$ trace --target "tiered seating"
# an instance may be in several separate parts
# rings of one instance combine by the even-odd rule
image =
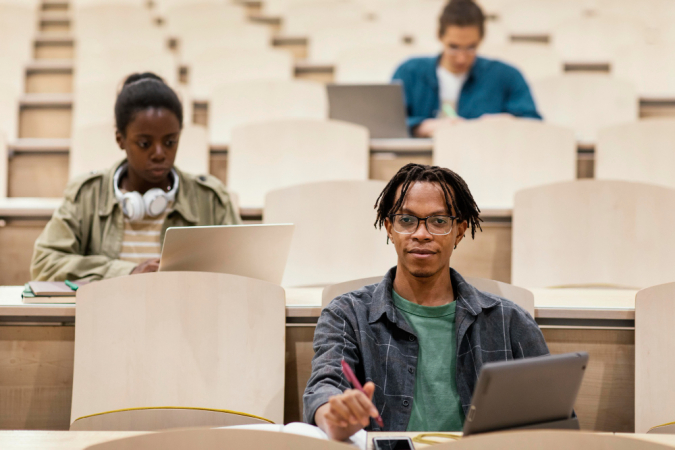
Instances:
[[[279,120],[236,127],[233,131],[228,159],[228,186],[234,191],[239,193],[242,207],[259,207],[263,205],[265,195],[272,190],[297,184],[329,180],[366,180],[368,176],[368,130],[364,127],[337,121],[299,120]]]

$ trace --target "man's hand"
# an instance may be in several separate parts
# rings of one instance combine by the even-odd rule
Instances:
[[[158,258],[152,258],[154,259],[149,259],[143,262],[134,268],[131,274],[137,274],[144,273],[157,272],[159,267],[160,259]]]
[[[420,137],[425,138],[432,137],[435,132],[440,128],[447,126],[454,125],[465,120],[459,117],[450,118],[431,119],[427,119],[422,122],[414,129],[414,133],[415,137]]]
[[[363,388],[366,394],[354,389],[348,389],[342,394],[330,397],[329,402],[323,405],[317,409],[314,419],[318,426],[332,439],[340,441],[345,440],[368,425],[371,417],[375,419],[379,414],[372,402],[372,398],[375,390],[375,385],[371,382],[367,382]]]

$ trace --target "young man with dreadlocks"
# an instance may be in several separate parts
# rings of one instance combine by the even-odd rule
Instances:
[[[480,227],[479,210],[465,182],[460,176],[448,169],[409,163],[399,171],[383,190],[376,202],[377,217],[376,226],[384,227],[398,254],[397,266],[389,270],[381,282],[337,297],[323,310],[315,331],[312,373],[304,394],[304,420],[317,425],[333,439],[343,440],[363,428],[378,431],[461,431],[479,373],[484,363],[544,355],[549,354],[544,338],[536,323],[526,311],[508,300],[477,290],[449,265],[452,253],[470,226],[472,238]],[[341,360],[349,364],[364,387],[365,394],[352,388],[341,370]],[[380,413],[385,427],[379,427],[374,419]]]

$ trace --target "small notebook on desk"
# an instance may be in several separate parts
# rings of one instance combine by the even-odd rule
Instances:
[[[47,282],[31,281],[25,285],[25,289],[22,293],[22,302],[27,304],[44,303],[75,303],[75,299],[76,291],[64,282]],[[70,283],[79,287],[89,282],[85,280]]]

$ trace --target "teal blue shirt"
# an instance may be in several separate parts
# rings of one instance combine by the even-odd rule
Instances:
[[[457,349],[455,316],[456,302],[434,307],[423,306],[408,301],[392,290],[394,304],[417,335],[419,346],[411,416],[406,431],[461,431],[463,427],[464,417],[456,382],[456,371]]]

